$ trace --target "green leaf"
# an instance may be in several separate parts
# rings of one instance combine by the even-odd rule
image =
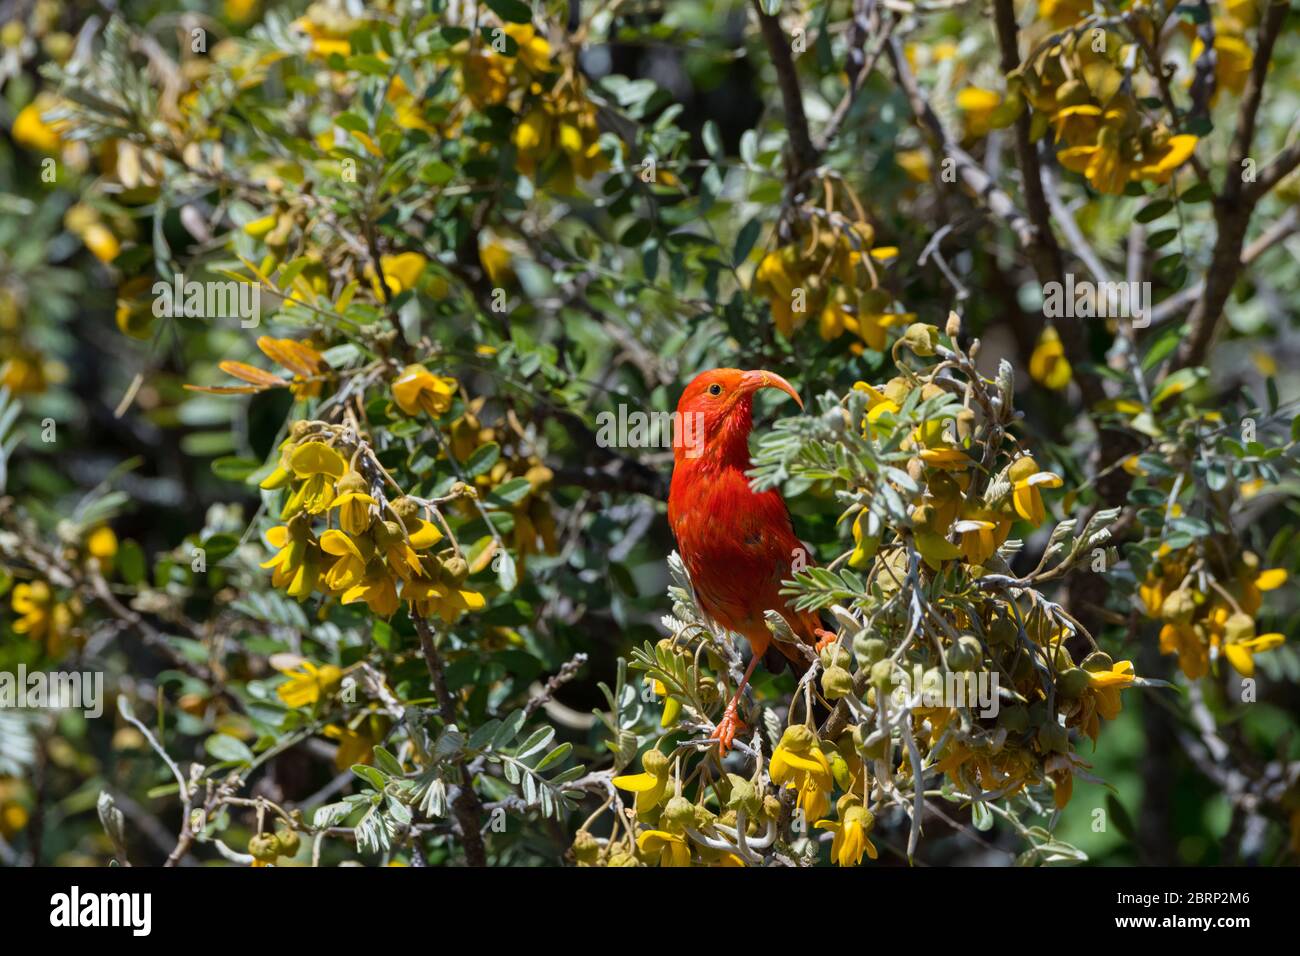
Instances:
[[[206,752],[217,760],[223,762],[231,762],[239,764],[250,764],[254,758],[252,751],[241,741],[234,737],[219,732],[206,738],[204,745]]]
[[[738,266],[743,263],[749,255],[761,232],[762,224],[758,217],[754,217],[742,227],[736,239],[732,257],[732,264]]]
[[[216,475],[224,480],[242,482],[262,467],[262,463],[253,459],[236,456],[223,456],[212,461],[211,468]]]
[[[120,544],[116,557],[116,566],[126,583],[132,585],[138,585],[145,579],[147,572],[147,563],[143,550],[135,541],[127,540]]]
[[[486,0],[487,6],[506,22],[525,24],[531,23],[532,13],[530,6],[518,0]]]
[[[1173,207],[1172,201],[1165,199],[1159,199],[1148,204],[1138,211],[1134,219],[1140,223],[1147,223],[1159,218],[1169,212]]]
[[[464,466],[467,477],[471,479],[487,473],[496,463],[499,459],[501,450],[499,445],[495,442],[488,442],[478,447],[470,456]]]

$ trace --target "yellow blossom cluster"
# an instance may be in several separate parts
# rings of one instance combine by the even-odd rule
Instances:
[[[567,51],[559,51],[531,24],[509,23],[491,30],[491,41],[476,33],[452,51],[459,64],[459,83],[467,99],[479,109],[503,104],[514,110],[518,118],[512,136],[518,171],[562,193],[572,193],[577,183],[609,168],[609,160],[600,147],[595,105],[586,97],[584,80]],[[516,47],[514,55],[507,53],[508,45]]]
[[[908,464],[908,472],[922,488],[912,499],[913,540],[918,551],[932,568],[938,571],[946,561],[962,558],[972,567],[984,566],[1008,537],[1015,520],[1020,519],[1036,527],[1047,519],[1041,491],[1062,486],[1060,476],[1040,469],[1032,455],[1022,455],[1007,463],[997,481],[990,482],[982,492],[972,486],[971,472],[976,464],[962,445],[969,437],[973,413],[965,408],[954,420],[934,419],[915,427],[902,446],[915,452]],[[863,381],[854,388],[867,394],[867,410],[864,430],[881,433],[888,426],[882,417],[899,413],[914,383],[898,376],[879,388]],[[853,522],[854,551],[849,561],[851,567],[867,567],[880,545],[880,532],[867,508],[860,510]],[[922,401],[942,394],[941,387],[928,382],[920,388]]]
[[[14,583],[10,597],[10,605],[15,617],[12,627],[14,632],[44,645],[45,654],[56,660],[82,644],[83,636],[80,624],[84,611],[83,603],[75,591],[59,587],[44,578]],[[119,546],[117,535],[108,524],[99,524],[82,530],[63,549],[61,556],[68,564],[94,568],[96,573],[107,576],[111,571]]]
[[[470,569],[456,547],[433,550],[445,535],[430,519],[433,510],[404,495],[388,500],[362,469],[362,447],[355,448],[349,461],[337,448],[342,439],[342,429],[322,422],[296,421],[282,449],[280,464],[260,485],[265,489],[285,489],[288,493],[279,517],[283,523],[268,530],[266,540],[276,552],[263,566],[272,570],[272,584],[301,601],[316,591],[345,603],[364,602],[377,616],[390,617],[404,600],[415,615],[453,621],[463,612],[484,607],[483,595],[464,586]]]
[[[1195,548],[1172,549],[1162,544],[1137,593],[1146,616],[1162,622],[1159,638],[1161,653],[1176,654],[1183,674],[1192,681],[1209,674],[1212,662],[1222,655],[1240,675],[1251,677],[1255,671],[1254,655],[1279,647],[1286,639],[1282,633],[1257,633],[1257,617],[1262,605],[1262,593],[1279,587],[1287,580],[1287,572],[1282,568],[1261,569],[1258,556],[1250,551],[1241,552],[1230,566],[1221,566],[1211,554],[1232,554],[1232,549],[1207,549],[1204,559]]]
[[[1192,157],[1198,137],[1187,133],[1178,134],[1143,113],[1131,82],[1125,82],[1124,55],[1126,45],[1118,35],[1106,34],[1103,42],[1098,42],[1099,30],[1067,31],[1048,44],[1013,79],[1018,94],[1034,109],[1032,131],[1036,138],[1050,132],[1060,151],[1057,158],[1064,167],[1085,176],[1096,191],[1118,195],[1133,181],[1165,183]]]
[[[831,342],[847,332],[857,335],[865,346],[878,351],[884,350],[888,327],[910,321],[915,316],[891,311],[892,297],[876,285],[874,270],[876,262],[885,262],[897,256],[896,247],[872,247],[876,230],[865,220],[824,228],[817,227],[818,218],[813,218],[814,227],[806,241],[798,239],[764,254],[754,274],[753,290],[767,299],[777,331],[788,339],[815,316],[820,337]]]

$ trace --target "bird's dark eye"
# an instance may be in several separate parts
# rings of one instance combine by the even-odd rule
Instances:
[[[723,389],[720,384],[715,383],[710,385],[708,390],[710,394],[716,396],[721,394]]]

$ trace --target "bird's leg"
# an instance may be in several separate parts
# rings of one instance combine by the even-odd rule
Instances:
[[[814,646],[814,650],[819,653],[828,646],[838,640],[838,635],[823,628],[817,627],[813,632],[820,638]]]
[[[746,687],[761,655],[753,654],[744,674],[741,683],[725,709],[722,717],[711,735],[719,741],[720,750],[723,755],[728,753],[737,734],[747,727],[738,717],[738,702]]]

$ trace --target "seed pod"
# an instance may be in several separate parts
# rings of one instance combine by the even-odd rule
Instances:
[[[977,668],[983,659],[983,649],[978,639],[970,635],[965,635],[947,649],[946,660],[949,668],[955,671],[971,671]]]
[[[850,656],[848,650],[836,641],[823,648],[820,654],[820,659],[824,668],[845,667],[849,666]]]
[[[694,828],[696,821],[695,805],[685,797],[674,796],[666,803],[661,816],[661,825],[670,832],[681,833],[687,828]]]
[[[276,836],[280,849],[280,855],[288,857],[296,856],[300,848],[301,842],[298,833],[294,830],[286,828],[277,829]]]
[[[873,664],[887,657],[888,648],[886,642],[880,638],[871,636],[869,631],[864,630],[854,637],[853,650],[858,659],[860,665],[865,666]]]
[[[731,793],[725,805],[730,809],[736,811],[742,810],[751,818],[757,816],[762,809],[762,802],[754,785],[751,781],[738,775],[729,773],[727,777],[731,787]]]
[[[1064,699],[1071,700],[1078,699],[1090,685],[1091,679],[1087,671],[1078,667],[1073,667],[1064,671],[1058,676],[1057,685],[1057,691]]]
[[[258,861],[266,863],[273,863],[280,854],[280,844],[278,838],[272,833],[262,833],[253,836],[249,841],[248,848],[249,853]]]
[[[1080,665],[1089,672],[1108,671],[1112,670],[1114,662],[1110,655],[1102,651],[1094,651],[1086,657]]]
[[[397,522],[390,520],[376,522],[372,527],[372,532],[376,545],[385,549],[402,541],[405,536],[402,528]]]
[[[1015,621],[1009,617],[997,616],[989,624],[986,633],[986,637],[990,645],[1001,647],[1013,647],[1017,640],[1019,629]]]
[[[852,675],[842,666],[831,666],[824,670],[821,680],[821,685],[824,696],[829,700],[837,700],[852,694],[854,689]]]
[[[923,323],[913,323],[907,329],[902,337],[902,341],[917,355],[921,357],[929,357],[934,355],[939,336],[937,327]]]
[[[572,846],[574,856],[580,865],[593,865],[599,859],[600,851],[600,845],[596,838],[589,832],[581,829],[575,836]]]
[[[887,692],[894,685],[893,662],[889,660],[881,660],[872,665],[870,676],[870,682],[874,687],[883,692]]]
[[[457,555],[442,561],[442,576],[448,585],[459,588],[465,581],[469,573],[469,566],[463,557]]]

